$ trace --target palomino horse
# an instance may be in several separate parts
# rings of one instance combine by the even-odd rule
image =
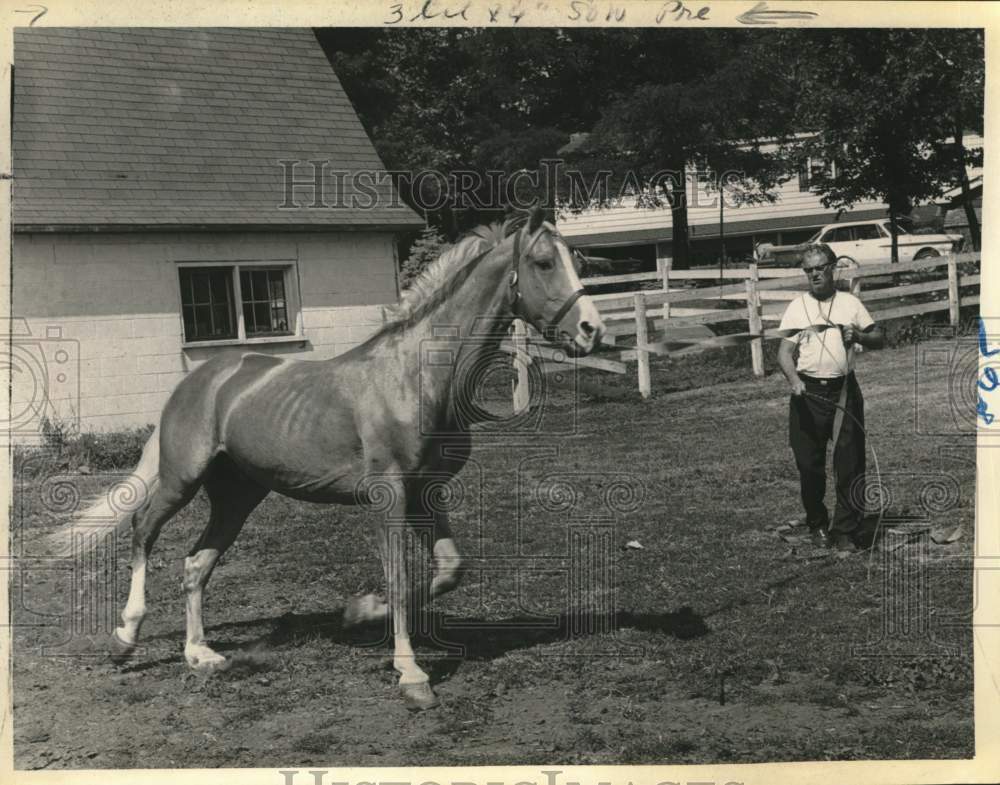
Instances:
[[[393,663],[405,701],[410,708],[428,708],[438,703],[425,672],[417,664],[408,633],[410,595],[400,536],[390,536],[391,521],[433,520],[434,576],[426,595],[432,598],[456,587],[461,562],[444,512],[427,509],[428,480],[454,477],[463,467],[471,449],[466,382],[460,369],[476,367],[476,359],[494,352],[514,317],[521,317],[576,356],[588,353],[599,343],[604,326],[594,303],[584,292],[565,243],[537,209],[505,238],[506,229],[479,229],[436,260],[403,296],[392,320],[365,343],[331,361],[306,361],[250,353],[221,355],[196,369],[173,392],[130,480],[140,488],[137,502],[124,512],[105,498],[84,512],[74,525],[112,521],[116,527],[132,522],[131,588],[113,644],[120,658],[134,651],[145,612],[145,567],[159,530],[204,486],[212,508],[208,524],[183,564],[187,622],[185,656],[192,668],[211,668],[226,661],[206,644],[202,618],[203,591],[217,561],[236,538],[249,514],[272,491],[305,501],[375,506],[386,514],[373,515],[386,583],[386,603],[370,595],[352,600],[345,612],[345,622],[391,617],[394,640]],[[451,342],[451,362],[429,363],[421,361],[421,342],[433,339],[435,345]],[[64,548],[72,535],[65,530],[52,536]]]

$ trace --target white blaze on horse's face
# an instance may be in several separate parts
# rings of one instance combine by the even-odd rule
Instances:
[[[585,294],[568,248],[550,224],[544,224],[545,228],[527,241],[525,255],[520,267],[520,288],[523,299],[523,310],[533,325],[550,340],[558,341],[573,356],[587,355],[598,345],[605,330],[605,325],[591,297]]]

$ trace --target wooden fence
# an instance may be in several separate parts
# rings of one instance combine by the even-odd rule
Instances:
[[[605,343],[617,346],[634,336],[636,347],[622,347],[618,361],[600,355],[570,360],[559,350],[542,344],[541,336],[518,320],[512,340],[502,346],[514,355],[519,377],[515,389],[515,411],[523,411],[528,405],[528,363],[541,362],[544,372],[575,365],[620,374],[628,373],[627,362],[635,361],[639,390],[643,397],[651,396],[650,349],[642,349],[670,330],[745,320],[749,330],[743,334],[751,347],[751,366],[756,377],[764,376],[763,341],[781,337],[767,332],[779,322],[788,303],[807,289],[805,277],[798,268],[759,268],[755,263],[746,268],[672,271],[669,260],[660,260],[655,272],[593,277],[581,281],[587,287],[614,284],[657,282],[659,288],[628,292],[592,295],[608,328]],[[867,265],[840,273],[845,285],[864,302],[877,304],[868,306],[876,321],[947,310],[951,325],[958,326],[960,307],[980,303],[979,292],[960,297],[961,288],[980,284],[980,274],[961,274],[958,265],[980,262],[979,252],[922,259],[898,264]],[[915,282],[901,281],[901,274],[946,267],[945,277]],[[900,298],[940,291],[948,296],[928,302],[899,304]],[[680,282],[715,280],[722,278],[739,282],[714,286],[676,286]],[[890,277],[892,284],[863,289],[863,280]],[[700,350],[695,346],[675,354]],[[877,303],[888,299],[897,303]]]

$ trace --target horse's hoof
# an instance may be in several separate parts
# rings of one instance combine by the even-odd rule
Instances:
[[[343,626],[347,628],[357,626],[362,620],[362,598],[356,597],[351,597],[348,601],[345,608],[343,616]]]
[[[108,656],[112,663],[119,665],[127,661],[132,655],[136,648],[136,644],[124,641],[119,635],[117,629],[111,634]]]
[[[227,665],[227,661],[225,657],[205,646],[198,646],[185,650],[185,658],[190,668],[200,671],[208,671],[225,668]]]
[[[406,708],[412,711],[419,711],[431,709],[438,706],[440,702],[428,682],[419,682],[421,683],[401,684],[400,687]]]
[[[206,671],[221,670],[227,668],[227,661],[225,657],[217,654],[213,656],[187,657],[187,661],[190,668],[197,671]]]
[[[343,627],[348,628],[372,622],[379,617],[380,604],[374,595],[369,594],[360,597],[354,596],[349,599],[345,608],[343,616]]]

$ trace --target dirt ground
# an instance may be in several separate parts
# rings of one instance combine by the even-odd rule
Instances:
[[[380,590],[380,572],[362,512],[271,497],[257,510],[209,584],[206,611],[209,641],[231,659],[226,670],[193,673],[183,661],[184,619],[181,562],[207,517],[207,503],[201,495],[166,527],[152,558],[142,650],[127,665],[112,665],[102,655],[128,589],[127,537],[80,569],[32,550],[42,529],[55,525],[74,505],[65,488],[84,498],[115,478],[58,466],[55,474],[15,476],[14,546],[23,567],[14,575],[14,744],[17,769],[731,762],[889,758],[961,758],[973,755],[971,608],[975,472],[974,403],[952,377],[968,349],[943,342],[933,364],[921,344],[870,354],[859,365],[869,432],[889,501],[883,528],[899,531],[871,551],[840,559],[808,547],[798,526],[797,480],[787,442],[787,394],[782,379],[752,380],[747,367],[712,359],[657,367],[654,398],[601,401],[556,395],[535,431],[478,435],[472,463],[461,476],[452,522],[469,570],[460,589],[436,603],[417,647],[443,705],[427,713],[408,713],[397,693],[383,628],[343,629],[343,605],[352,594]]]

